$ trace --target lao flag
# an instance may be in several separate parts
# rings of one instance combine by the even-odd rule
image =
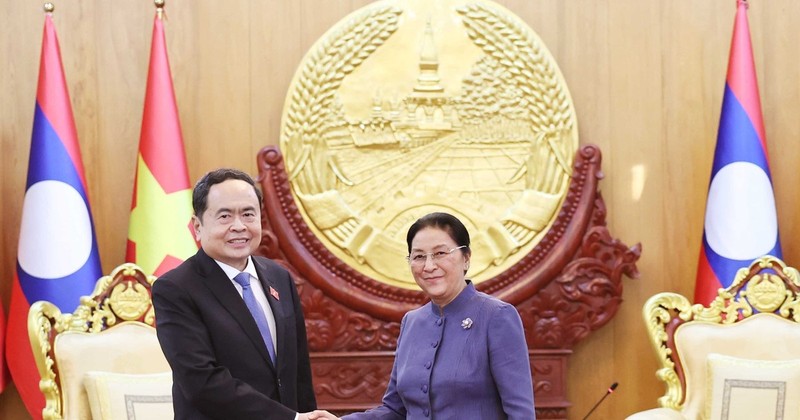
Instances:
[[[32,302],[44,300],[54,303],[62,312],[71,313],[77,308],[80,296],[92,294],[95,282],[101,277],[101,268],[81,156],[56,33],[49,12],[45,19],[36,102],[34,114],[28,174],[20,227],[16,275],[13,282],[6,346],[7,357],[13,380],[30,414],[35,418],[41,418],[45,400],[39,389],[39,374],[35,365],[27,330],[27,315]]]
[[[768,162],[768,155],[747,17],[747,3],[741,0],[738,2],[716,147],[708,193],[702,249],[700,253],[695,292],[695,303],[707,304],[717,296],[718,288],[730,286],[738,269],[747,266],[756,258],[768,254],[782,258],[772,182]]]
[[[180,264],[184,260],[198,252],[191,225],[192,213],[192,188],[189,180],[179,119],[167,54],[161,11],[158,11],[154,24],[149,67],[135,180],[129,225],[126,260],[137,264],[147,273],[159,276]]]

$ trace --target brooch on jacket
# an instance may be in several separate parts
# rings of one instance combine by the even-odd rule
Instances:
[[[466,330],[471,328],[473,323],[472,319],[468,317],[463,320],[462,320],[461,324],[462,328]]]

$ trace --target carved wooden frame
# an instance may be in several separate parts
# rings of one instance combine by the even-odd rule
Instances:
[[[542,419],[566,418],[566,362],[573,346],[591,332],[603,326],[615,315],[622,298],[622,276],[638,277],[636,264],[641,252],[640,244],[630,247],[613,238],[606,227],[606,208],[597,184],[603,177],[600,167],[602,154],[596,145],[584,145],[576,155],[567,196],[552,227],[530,253],[508,270],[479,284],[477,288],[515,305],[522,318],[531,355],[537,416]],[[361,410],[377,405],[380,401],[390,374],[400,321],[404,313],[427,302],[423,292],[388,286],[357,272],[328,251],[307,226],[294,201],[281,153],[276,146],[267,146],[258,155],[259,180],[264,196],[262,216],[263,236],[258,253],[281,263],[293,274],[305,311],[315,388],[319,406],[337,412]]]

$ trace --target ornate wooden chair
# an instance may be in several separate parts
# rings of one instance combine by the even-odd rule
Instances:
[[[42,414],[44,419],[112,419],[139,418],[172,418],[171,391],[171,372],[158,343],[154,326],[155,318],[151,300],[151,286],[156,277],[144,274],[138,266],[126,263],[113,270],[111,274],[99,279],[91,296],[83,296],[76,310],[70,314],[62,314],[56,306],[44,300],[33,304],[29,313],[28,326],[31,343],[38,370],[41,376],[40,387],[46,399],[46,404]]]
[[[648,300],[643,309],[644,318],[661,366],[656,376],[666,384],[666,393],[657,401],[661,407],[634,414],[627,419],[673,419],[800,418],[800,343],[800,302],[798,298],[800,283],[797,270],[787,266],[777,258],[766,256],[756,260],[748,267],[739,270],[731,287],[720,289],[717,297],[706,307],[699,304],[692,305],[688,299],[676,293],[659,293]]]

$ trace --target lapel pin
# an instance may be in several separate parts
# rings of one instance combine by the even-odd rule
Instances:
[[[472,319],[468,317],[463,320],[462,320],[461,324],[462,328],[466,330],[471,328],[473,323]]]
[[[279,295],[279,294],[276,289],[274,289],[271,285],[270,288],[270,293],[276,300],[280,300]]]

